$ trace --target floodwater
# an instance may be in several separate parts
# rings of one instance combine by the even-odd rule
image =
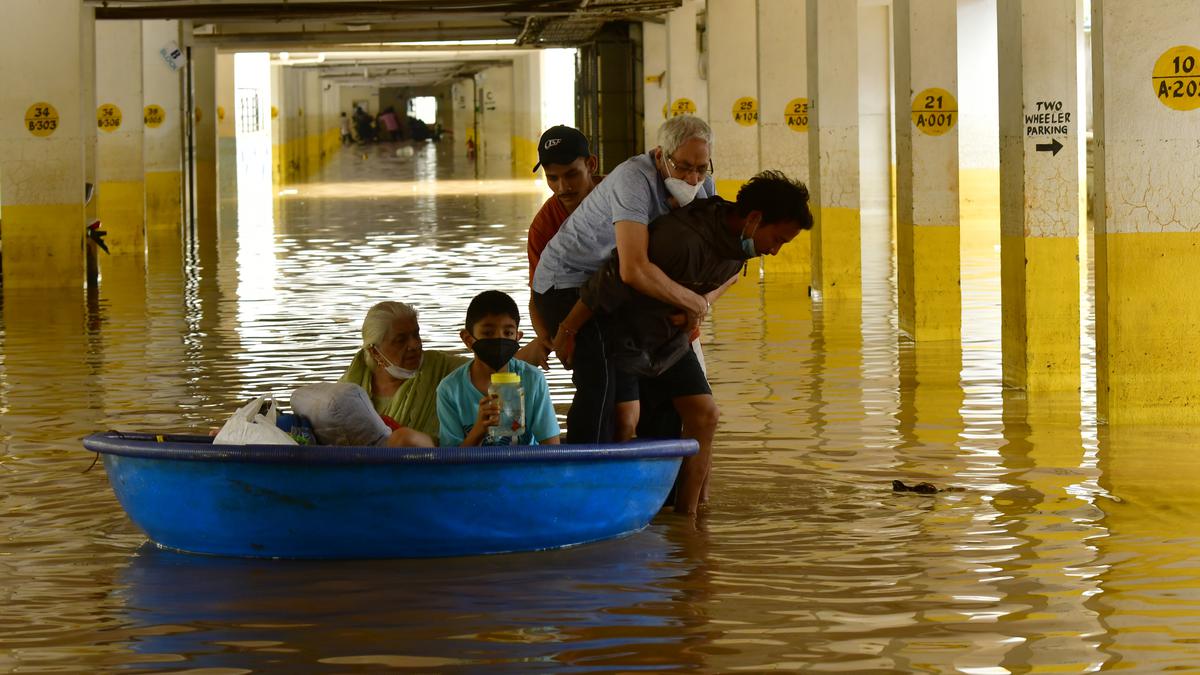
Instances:
[[[1084,277],[1083,387],[1079,393],[1031,398],[1001,388],[998,229],[994,221],[963,222],[963,340],[917,347],[897,335],[893,254],[885,216],[864,216],[864,297],[860,305],[812,304],[802,281],[749,276],[715,306],[704,335],[710,376],[722,411],[710,505],[695,523],[666,512],[635,536],[561,551],[458,559],[313,562],[205,558],[156,550],[128,521],[79,437],[103,429],[188,431],[217,425],[245,398],[336,378],[354,353],[362,313],[377,300],[401,299],[419,306],[427,348],[458,349],[457,332],[469,298],[482,288],[506,288],[525,304],[524,228],[547,193],[534,181],[473,181],[470,165],[431,146],[345,149],[313,180],[276,193],[263,170],[241,168],[238,199],[222,203],[220,228],[179,245],[159,244],[145,267],[109,266],[100,293],[5,292],[0,359],[0,670],[15,672],[192,671],[208,673],[398,671],[435,672],[798,671],[970,673],[1199,670],[1200,657],[1200,469],[1194,429],[1112,429],[1096,424],[1090,293]],[[892,493],[893,478],[956,489],[933,496]],[[564,372],[550,376],[560,413],[570,397]]]

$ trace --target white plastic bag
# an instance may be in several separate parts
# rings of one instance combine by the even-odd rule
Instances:
[[[324,445],[360,446],[385,446],[391,432],[374,408],[369,396],[362,387],[351,383],[322,383],[303,386],[293,391],[291,397],[291,407],[294,412],[308,419],[312,426],[318,442]]]
[[[275,423],[278,412],[277,406],[272,397],[266,414],[259,414],[265,398],[260,396],[241,408],[228,420],[214,439],[213,445],[248,445],[253,444],[276,445],[297,445],[296,441],[286,432],[278,428]]]

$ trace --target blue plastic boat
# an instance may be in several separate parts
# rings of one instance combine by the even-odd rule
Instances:
[[[159,546],[191,553],[248,557],[309,558],[378,558],[456,556],[559,548],[624,535],[644,528],[665,502],[683,458],[698,452],[694,440],[637,441],[623,444],[455,448],[398,448],[309,446],[213,446],[211,437],[108,432],[90,435],[82,441],[87,449],[101,454],[114,492],[134,524]]]

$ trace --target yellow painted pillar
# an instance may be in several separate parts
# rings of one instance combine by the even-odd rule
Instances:
[[[194,201],[197,235],[203,243],[205,236],[215,236],[217,201],[217,165],[216,64],[216,47],[192,44],[191,50],[192,94],[193,103],[191,112],[194,171],[195,180],[193,197]]]
[[[718,194],[729,200],[734,200],[739,188],[759,170],[758,133],[759,112],[757,71],[756,0],[709,0],[707,6],[708,34],[708,61],[707,96],[710,106],[709,122],[716,140],[713,153],[714,177]]]
[[[269,109],[268,117],[272,139],[272,174],[273,184],[277,186],[289,182],[288,174],[287,145],[288,137],[284,113],[286,109],[286,89],[285,67],[271,61],[269,65],[270,74]]]
[[[682,0],[681,6],[669,13],[666,20],[667,40],[667,89],[668,115],[691,114],[709,120],[708,95],[707,88],[700,74],[700,59],[697,20],[697,11],[705,6],[703,0]],[[651,147],[657,143],[646,142]]]
[[[541,103],[544,94],[541,87],[543,59],[541,51],[536,50],[513,58],[513,111],[512,168],[513,176],[522,179],[532,177],[531,168],[538,163],[537,152],[537,143],[546,125],[543,125]],[[593,147],[593,152],[599,150]]]
[[[3,4],[0,23],[0,64],[14,75],[6,78],[0,97],[0,179],[3,231],[2,265],[4,291],[20,287],[81,287],[85,280],[84,235],[84,185],[89,179],[87,144],[94,139],[96,121],[94,87],[90,66],[93,60],[94,9],[72,0],[16,0]]]
[[[102,21],[96,23],[97,141],[97,191],[96,195],[97,215],[107,233],[106,241],[112,256],[145,256],[145,176],[143,166],[144,142],[142,74],[142,25],[136,21]],[[101,253],[99,257],[101,268],[105,268],[110,258]]]
[[[809,153],[811,206],[816,220],[812,236],[813,294],[818,298],[831,297],[861,298],[861,223],[859,186],[858,59],[857,48],[858,4],[836,0],[809,0],[806,19],[808,84],[810,89],[810,124]]]
[[[961,336],[958,122],[957,87],[957,12],[955,0],[897,0],[894,4],[896,123],[897,282],[900,330],[916,340],[953,340]]]
[[[160,250],[173,259],[182,242],[182,140],[183,118],[181,87],[183,58],[181,50],[178,59],[172,59],[173,50],[180,50],[178,21],[142,21],[142,57],[145,197],[147,246],[152,260]]]
[[[1200,235],[1200,153],[1200,93],[1200,41],[1193,4],[1176,0],[1146,0],[1136,3],[1093,0],[1092,31],[1096,202],[1095,273],[1098,416],[1110,423],[1200,423]]]
[[[807,77],[806,18],[806,3],[793,0],[757,0],[758,102],[759,106],[758,131],[758,147],[761,169],[780,170],[792,179],[809,182],[808,128],[809,124]],[[762,265],[767,276],[799,277],[808,281],[812,275],[811,231],[801,233],[775,257],[762,259]]]
[[[306,69],[301,72],[302,88],[304,104],[301,110],[302,150],[305,158],[303,175],[307,178],[317,171],[322,163],[323,155],[320,144],[321,102],[319,72],[313,69]],[[404,111],[398,111],[397,115],[401,115]]]
[[[1019,0],[998,5],[998,31],[1000,95],[1002,343],[1004,384],[1030,390],[1076,390],[1080,387],[1079,224],[1079,116],[1076,73],[1076,0]]]

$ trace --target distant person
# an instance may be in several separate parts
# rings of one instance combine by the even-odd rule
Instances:
[[[439,435],[436,401],[437,388],[442,379],[468,361],[464,357],[438,351],[424,350],[416,309],[402,302],[384,301],[371,307],[364,318],[362,328],[362,346],[339,381],[354,383],[365,389],[378,413],[392,422],[389,426],[410,429],[411,437],[396,439],[396,444],[416,447],[436,445]]]
[[[583,285],[578,303],[561,323],[554,346],[561,359],[571,361],[575,338],[592,315],[603,330],[606,351],[618,370],[638,375],[642,414],[637,433],[641,437],[675,436],[682,421],[682,436],[699,441],[700,453],[684,460],[677,486],[675,510],[694,514],[706,493],[712,458],[712,445],[719,415],[709,384],[688,339],[689,316],[676,305],[639,291],[624,279],[620,251],[608,259]],[[698,200],[653,220],[648,229],[648,258],[674,282],[701,296],[719,295],[752,257],[776,254],[801,231],[813,227],[807,188],[778,172],[767,171],[752,178],[738,192],[735,204],[718,197]]]
[[[400,125],[393,107],[389,106],[379,117],[380,123],[380,132],[381,140],[390,141],[399,140]]]
[[[340,118],[340,130],[341,142],[343,146],[349,146],[353,141],[350,120],[345,112],[342,112]]]
[[[558,444],[560,432],[545,378],[539,369],[515,358],[522,334],[519,328],[519,311],[514,300],[505,293],[493,290],[477,294],[468,307],[464,330],[459,334],[464,343],[474,354],[474,358],[448,375],[437,388],[437,406],[441,446],[477,446],[485,443],[488,428],[499,423],[499,407],[494,396],[488,393],[492,374],[503,371],[515,373],[520,377],[525,403],[524,433],[516,440],[518,445]]]
[[[543,251],[533,278],[534,299],[546,330],[557,334],[559,324],[579,298],[579,287],[607,260],[614,248],[619,251],[621,278],[636,290],[686,311],[693,327],[705,316],[710,300],[672,280],[647,257],[648,224],[672,209],[715,194],[710,158],[714,135],[706,122],[689,114],[671,118],[660,126],[658,147],[620,163],[571,214]],[[613,412],[619,388],[628,387],[606,354],[600,327],[591,321],[578,327],[572,376],[576,391],[567,419],[567,434],[569,443],[609,442],[616,437]]]

